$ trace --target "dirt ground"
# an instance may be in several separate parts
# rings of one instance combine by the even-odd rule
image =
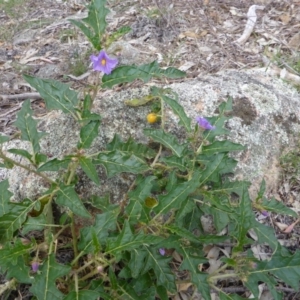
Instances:
[[[174,66],[188,72],[188,78],[198,77],[202,74],[212,74],[225,69],[246,69],[265,66],[274,68],[274,75],[280,75],[280,71],[284,69],[295,78],[295,84],[300,86],[300,46],[300,0],[184,0],[112,0],[107,2],[111,12],[108,17],[108,34],[124,26],[129,26],[132,30],[119,40],[126,42],[133,60],[135,51],[141,55],[139,63],[157,59],[161,66]],[[21,76],[25,73],[39,77],[56,79],[80,89],[88,82],[91,69],[89,58],[92,51],[86,39],[67,19],[74,18],[82,18],[86,16],[85,6],[90,1],[78,0],[45,0],[41,1],[23,0],[0,0],[0,132],[11,135],[15,132],[13,125],[16,115],[28,93],[34,92]],[[298,192],[299,178],[298,173],[295,180],[294,166],[287,162],[282,186],[278,192],[282,201],[292,206],[293,193]],[[295,220],[278,217],[271,222],[278,232],[278,238],[286,241],[291,249],[299,248],[300,229],[297,225],[291,234],[282,234],[280,226],[289,225]],[[245,41],[239,42],[247,22],[247,13],[250,6],[255,4],[259,6],[256,11],[257,19],[253,32]],[[31,97],[36,116],[46,113],[43,101],[36,96]],[[125,49],[111,48],[112,55],[118,56],[121,63],[131,59]],[[287,290],[285,299],[300,299],[299,295]]]

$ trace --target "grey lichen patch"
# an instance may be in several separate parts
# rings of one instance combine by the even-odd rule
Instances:
[[[281,101],[272,91],[265,88],[264,86],[256,84],[246,84],[241,87],[244,95],[259,100],[255,102],[255,103],[258,110],[264,113],[271,113],[277,111],[281,106]]]

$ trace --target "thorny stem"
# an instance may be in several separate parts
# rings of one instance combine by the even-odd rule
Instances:
[[[212,282],[216,280],[224,279],[233,277],[237,277],[239,275],[235,273],[228,273],[226,274],[222,274],[211,276],[210,274],[209,278],[209,282]]]
[[[164,103],[161,97],[160,96],[161,106],[161,128],[164,129],[165,123],[164,107]],[[162,148],[161,143],[159,149],[159,150],[154,160],[151,165],[152,168],[155,165],[161,154]]]
[[[35,174],[40,177],[44,179],[48,182],[52,184],[56,184],[56,182],[52,180],[43,174],[36,171],[27,166],[17,162],[12,159],[11,159],[4,154],[2,150],[0,150],[0,158],[9,162],[26,170]]]
[[[75,229],[75,223],[74,216],[73,212],[69,212],[71,213],[69,214],[71,218],[71,225],[72,239],[74,255],[76,257],[78,256],[77,239],[77,237]],[[78,265],[78,261],[76,261],[75,266],[77,269]]]
[[[79,287],[78,286],[78,274],[76,273],[74,274],[75,288],[76,294],[78,294]]]
[[[77,161],[75,162],[74,162],[70,164],[70,168],[69,169],[70,171],[67,181],[67,183],[65,184],[70,185],[75,175],[76,170],[78,165],[78,161]]]

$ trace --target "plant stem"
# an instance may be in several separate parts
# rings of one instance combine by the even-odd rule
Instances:
[[[75,223],[74,216],[73,212],[70,212],[70,216],[72,221],[71,225],[72,239],[74,255],[76,257],[78,256],[77,239],[77,237],[75,229]],[[78,265],[78,261],[76,261],[75,266],[77,269]]]
[[[52,184],[56,184],[56,182],[52,180],[43,174],[36,171],[27,166],[17,162],[12,159],[11,159],[5,155],[2,151],[1,149],[0,152],[0,158],[9,162],[26,170],[35,174],[40,177],[44,179],[48,182]]]
[[[234,277],[236,277],[239,275],[235,273],[228,273],[226,274],[220,274],[212,276],[209,276],[209,280],[210,282],[213,281],[223,279]]]

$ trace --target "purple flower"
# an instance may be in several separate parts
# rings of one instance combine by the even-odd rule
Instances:
[[[99,71],[109,75],[116,66],[118,64],[118,60],[116,59],[110,58],[104,50],[101,50],[98,56],[92,55],[91,54],[90,58],[93,64],[93,68],[95,71]]]
[[[268,212],[264,210],[265,211],[261,211],[262,215],[266,217],[270,216],[269,215],[269,213]]]
[[[34,260],[31,264],[32,271],[35,273],[37,272],[39,267],[39,263],[35,261]]]
[[[197,118],[196,116],[196,121],[200,127],[201,127],[207,130],[214,130],[215,128],[215,126],[212,126],[209,122],[209,121],[202,117],[198,116]]]
[[[159,251],[159,253],[163,256],[165,256],[166,252],[164,248],[160,248]]]

